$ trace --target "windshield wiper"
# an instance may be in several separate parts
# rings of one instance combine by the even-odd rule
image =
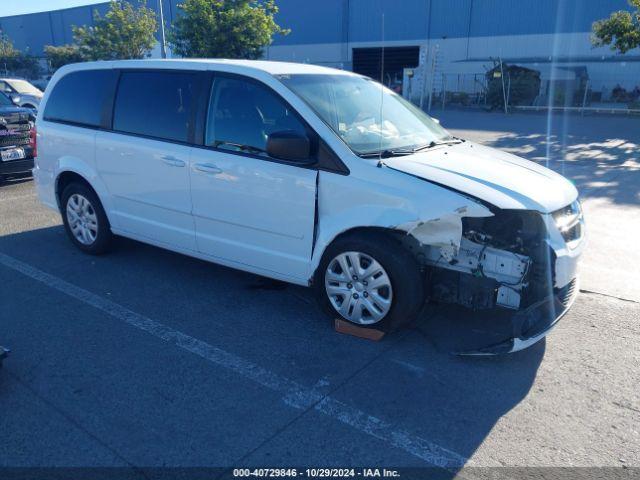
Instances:
[[[433,141],[426,145],[421,146],[414,149],[413,153],[423,150],[436,147],[436,146],[449,145],[457,144],[465,142],[464,140],[456,137],[451,136],[444,140]]]
[[[357,154],[362,158],[388,158],[392,157],[409,155],[415,152],[410,150],[398,149],[388,149],[386,150],[378,151],[361,153]]]
[[[226,141],[215,141],[213,145],[214,148],[223,147],[227,146],[236,148],[242,151],[250,153],[262,153],[267,154],[266,150],[256,147],[249,145],[242,144]]]
[[[411,148],[406,148],[388,149],[379,151],[360,153],[359,156],[363,158],[386,158],[409,155],[438,146],[457,144],[464,142],[465,141],[456,137],[451,137],[445,140],[435,141],[426,144]]]

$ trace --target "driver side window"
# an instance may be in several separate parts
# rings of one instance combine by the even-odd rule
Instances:
[[[274,132],[292,131],[302,134],[306,133],[305,126],[278,96],[266,87],[255,82],[231,77],[218,77],[214,81],[209,104],[206,128],[205,145],[227,150],[266,155],[267,137]]]

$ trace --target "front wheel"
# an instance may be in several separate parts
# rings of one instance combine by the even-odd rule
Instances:
[[[321,306],[332,316],[338,316],[355,324],[384,331],[392,331],[413,321],[417,316],[425,301],[423,276],[417,263],[413,257],[399,242],[389,235],[376,232],[364,232],[336,240],[326,251],[317,272],[315,282],[316,293]]]
[[[95,255],[101,254],[108,250],[112,237],[110,225],[103,208],[96,194],[86,185],[79,183],[72,183],[63,190],[61,206],[63,221],[66,231],[73,243],[83,252]]]

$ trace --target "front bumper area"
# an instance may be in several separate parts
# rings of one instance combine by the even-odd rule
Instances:
[[[577,277],[564,287],[556,290],[553,294],[531,305],[527,308],[514,314],[513,318],[514,332],[513,337],[499,343],[469,351],[455,352],[459,355],[475,356],[508,354],[526,349],[543,339],[558,323],[569,310],[574,302],[579,291],[579,282]]]

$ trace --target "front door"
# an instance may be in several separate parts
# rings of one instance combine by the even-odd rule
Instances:
[[[96,157],[99,173],[112,197],[111,217],[114,229],[169,246],[196,251],[189,181],[189,156],[192,148],[189,144],[192,118],[192,106],[197,78],[197,73],[156,70],[152,71],[125,71],[121,73],[113,114],[113,132],[98,132],[96,139]]]
[[[258,82],[240,76],[217,76],[212,87],[205,131],[205,147],[193,149],[191,159],[191,189],[198,250],[204,254],[222,259],[231,264],[266,275],[303,281],[307,279],[313,241],[317,170],[302,165],[270,158],[265,151],[267,137],[271,132],[291,130],[307,133],[306,127],[277,94]]]

